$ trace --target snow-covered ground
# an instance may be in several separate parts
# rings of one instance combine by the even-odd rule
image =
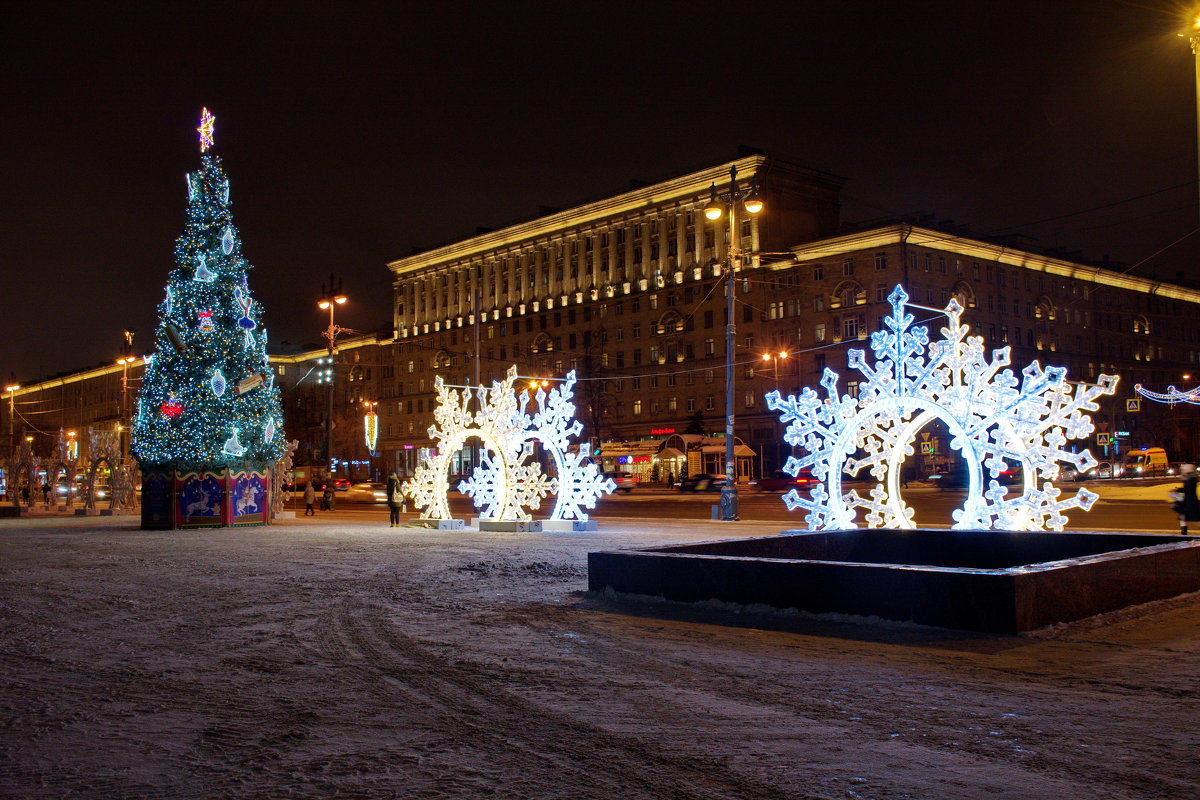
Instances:
[[[25,798],[852,798],[1154,798],[1194,798],[1200,781],[1200,596],[1183,597],[1021,637],[988,636],[848,618],[761,614],[720,607],[621,602],[585,594],[588,550],[777,532],[780,524],[618,519],[590,534],[496,534],[343,526],[299,520],[267,528],[184,532],[141,532],[129,518],[0,520],[0,797]]]

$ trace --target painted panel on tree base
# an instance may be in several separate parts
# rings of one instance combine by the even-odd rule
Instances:
[[[232,517],[229,524],[238,526],[267,524],[269,473],[248,470],[232,472],[229,478],[230,483],[231,511]]]
[[[186,473],[176,479],[176,489],[177,527],[183,528],[196,527],[219,527],[225,524],[223,513],[225,490],[222,473],[205,471]]]

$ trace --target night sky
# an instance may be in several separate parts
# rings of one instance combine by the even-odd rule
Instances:
[[[1004,2],[652,2],[330,4],[321,15],[285,3],[29,4],[5,15],[0,162],[0,253],[5,311],[0,375],[25,381],[116,359],[124,327],[138,328],[135,350],[147,352],[186,206],[184,174],[200,165],[195,130],[202,105],[216,114],[216,146],[232,183],[233,212],[273,344],[316,342],[327,319],[314,305],[325,277],[335,271],[351,299],[338,323],[364,332],[391,325],[388,260],[534,215],[540,206],[568,207],[626,189],[630,179],[658,180],[731,159],[741,143],[846,177],[843,218],[862,220],[925,212],[992,234],[1022,234],[1037,246],[1082,249],[1085,258],[1141,263],[1139,273],[1199,278],[1194,61],[1185,39],[1175,37],[1186,16],[1182,3],[1147,0],[1008,0]]]

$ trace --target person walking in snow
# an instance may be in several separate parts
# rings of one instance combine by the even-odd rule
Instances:
[[[1173,509],[1179,514],[1181,535],[1189,535],[1188,522],[1200,522],[1200,499],[1197,495],[1197,478],[1195,464],[1183,464],[1180,468],[1180,473],[1184,479],[1182,486],[1176,491],[1183,496],[1174,504]]]
[[[312,481],[310,480],[306,485],[304,490],[305,512],[305,516],[315,515],[314,504],[316,500],[316,492]]]

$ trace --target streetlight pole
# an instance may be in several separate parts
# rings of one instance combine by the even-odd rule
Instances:
[[[133,356],[123,356],[116,361],[122,368],[122,383],[121,396],[120,419],[118,423],[119,442],[122,460],[126,458],[127,452],[125,444],[125,429],[132,426],[126,426],[127,409],[128,375],[129,366],[137,359]]]
[[[331,444],[334,391],[334,364],[336,336],[344,330],[335,324],[334,314],[336,306],[346,304],[347,298],[341,291],[341,282],[331,273],[328,286],[322,285],[322,298],[318,303],[318,308],[329,310],[329,324],[323,335],[327,340],[329,365],[326,377],[327,385],[327,415],[325,423],[324,459],[328,473],[327,480],[332,478]]]
[[[762,356],[763,361],[769,360],[773,361],[774,373],[774,388],[777,393],[779,389],[779,375],[778,366],[780,358],[786,359],[789,355],[789,351],[780,351],[777,353],[764,353]],[[775,463],[775,468],[779,468],[781,459],[780,448],[780,441],[778,435],[774,435]],[[778,425],[778,419],[773,419],[773,430]]]
[[[727,192],[717,193],[715,182],[710,188],[710,200],[704,210],[705,218],[715,221],[725,214],[729,221],[729,240],[726,263],[727,289],[726,364],[726,415],[725,430],[726,446],[725,461],[726,481],[722,488],[720,501],[721,521],[735,521],[739,519],[736,480],[736,463],[734,439],[735,368],[734,359],[736,330],[735,317],[735,272],[741,264],[740,232],[738,228],[737,205],[741,201],[745,210],[752,215],[761,212],[763,205],[758,193],[756,178],[752,178],[750,186],[743,191],[738,188],[736,166],[730,166],[730,186]]]
[[[1189,40],[1191,51],[1194,57],[1196,101],[1197,131],[1197,168],[1200,173],[1200,15],[1193,20],[1189,33],[1185,34],[1181,33],[1180,37],[1186,35]]]

